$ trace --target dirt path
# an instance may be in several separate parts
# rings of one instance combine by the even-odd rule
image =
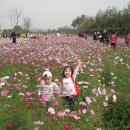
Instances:
[[[0,46],[1,44],[12,43],[12,39],[8,38],[0,38]],[[18,38],[17,41],[18,43],[23,41],[25,39],[21,38]]]

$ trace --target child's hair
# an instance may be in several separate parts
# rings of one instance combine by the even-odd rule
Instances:
[[[70,66],[65,66],[63,70],[63,78],[67,77],[64,75],[66,74],[64,74],[66,69],[69,68],[70,68],[71,72],[71,76],[72,76],[74,71],[72,67]]]

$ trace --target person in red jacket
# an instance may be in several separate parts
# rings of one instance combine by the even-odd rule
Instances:
[[[114,49],[115,49],[117,41],[116,31],[115,33],[114,31],[110,38],[111,44],[111,45],[113,48]]]

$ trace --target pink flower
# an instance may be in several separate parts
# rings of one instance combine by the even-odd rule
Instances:
[[[53,114],[52,119],[55,123],[57,121],[57,117],[54,115]]]
[[[44,102],[41,102],[40,101],[39,106],[43,107],[46,106],[46,103]]]
[[[34,128],[34,130],[39,130],[39,127],[35,127],[37,128]]]
[[[89,97],[85,97],[85,99],[88,105],[90,105],[92,102],[90,98]]]
[[[7,96],[9,92],[9,91],[10,90],[6,89],[2,91],[1,94],[3,96]]]
[[[57,113],[58,117],[63,117],[63,115],[64,117],[63,112],[59,112]]]
[[[49,99],[48,95],[43,95],[42,98],[43,101],[49,101]]]
[[[31,92],[26,92],[27,97],[28,96],[31,96]]]
[[[92,110],[90,110],[91,114],[94,115],[95,115],[94,111]]]
[[[93,94],[96,94],[97,93],[97,89],[95,87],[92,91]]]
[[[19,90],[17,91],[21,90],[21,87],[20,86],[15,86],[16,90]]]
[[[59,105],[59,103],[56,99],[53,103],[53,107],[54,105],[55,107]]]
[[[7,125],[8,128],[12,128],[13,126],[12,122],[8,122]]]
[[[66,124],[64,124],[64,130],[70,130],[71,128],[70,124],[68,123]]]
[[[96,130],[103,130],[101,128],[97,128]]]
[[[48,107],[48,112],[51,114],[55,114],[55,110],[51,107],[49,109]]]

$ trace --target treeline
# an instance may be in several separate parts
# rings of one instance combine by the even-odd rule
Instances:
[[[73,27],[73,31],[74,31],[77,32],[84,32],[93,33],[95,31],[101,31],[105,29],[109,32],[115,31],[119,34],[123,35],[126,30],[129,30],[130,32],[130,1],[125,8],[121,10],[120,10],[115,7],[109,7],[105,10],[99,10],[96,15],[95,17],[84,15],[76,17],[72,22],[71,26]],[[71,29],[65,27],[63,28],[59,28],[59,31],[65,32],[68,31],[72,31]]]

